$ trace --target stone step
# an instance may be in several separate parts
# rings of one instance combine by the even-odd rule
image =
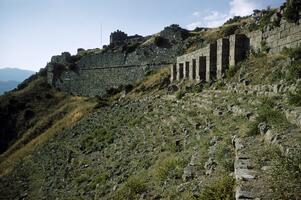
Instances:
[[[235,153],[234,170],[234,174],[236,181],[237,185],[235,198],[237,199],[235,200],[251,199],[255,199],[256,195],[251,189],[246,187],[246,182],[249,182],[254,180],[257,176],[257,171],[253,170],[251,157],[248,154],[245,150],[248,145],[249,145],[245,140],[245,138],[238,138],[234,136],[233,141],[235,148]]]

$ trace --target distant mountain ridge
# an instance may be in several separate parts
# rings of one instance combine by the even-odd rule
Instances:
[[[17,87],[17,85],[35,73],[34,71],[26,70],[15,68],[4,68],[0,69],[0,95],[4,93],[5,91],[9,91]]]
[[[0,95],[7,91],[8,91],[12,90],[17,87],[20,82],[14,81],[0,81]]]

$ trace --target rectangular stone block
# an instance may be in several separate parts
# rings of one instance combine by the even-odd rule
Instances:
[[[184,77],[182,78],[186,79],[189,79],[189,68],[190,62],[188,61],[186,61],[184,67]]]
[[[217,79],[221,79],[222,77],[229,65],[229,39],[224,38],[217,40],[217,64],[216,62],[217,68]]]

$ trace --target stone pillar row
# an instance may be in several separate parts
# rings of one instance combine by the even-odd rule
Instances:
[[[221,79],[225,73],[228,68],[235,65],[239,62],[245,59],[249,46],[249,39],[244,35],[239,34],[235,34],[230,36],[229,38],[222,38],[204,48],[177,58],[177,63],[171,67],[171,81],[189,80],[204,81],[208,82],[215,79]]]

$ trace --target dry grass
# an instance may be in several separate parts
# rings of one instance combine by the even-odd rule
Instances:
[[[96,104],[96,100],[88,100],[87,98],[77,97],[68,97],[52,109],[54,110],[49,110],[49,115],[44,115],[37,123],[37,124],[26,132],[21,139],[20,139],[4,153],[0,156],[0,176],[4,175],[11,171],[14,168],[15,164],[23,158],[29,155],[36,148],[64,130],[70,127],[84,116],[91,111]],[[50,120],[52,123],[49,124]],[[38,135],[35,137],[33,136]]]
[[[170,72],[170,66],[165,66],[167,67],[164,67],[152,74],[148,76],[143,80],[136,83],[135,85],[135,89],[128,94],[127,97],[130,98],[134,98],[145,95],[146,94],[150,95],[154,95],[158,94],[163,91],[161,89],[160,91],[161,80],[165,78],[169,78]]]
[[[151,45],[155,43],[156,36],[157,37],[161,34],[157,33],[153,35],[152,34],[151,38],[150,38],[140,45],[143,47],[146,47]]]
[[[23,146],[18,148],[26,138],[29,134],[25,134],[21,139],[5,153],[1,157],[0,171],[0,175],[8,173],[15,165],[19,160],[27,156],[38,146],[42,144],[64,130],[70,128],[73,124],[79,120],[89,112],[95,106],[96,102],[87,101],[83,98],[76,97],[72,97],[69,101],[67,100],[65,101],[65,105],[55,113],[51,116],[58,114],[64,115],[56,120],[52,125],[41,134],[27,143]],[[39,122],[38,126],[48,120],[48,116],[46,116]]]

